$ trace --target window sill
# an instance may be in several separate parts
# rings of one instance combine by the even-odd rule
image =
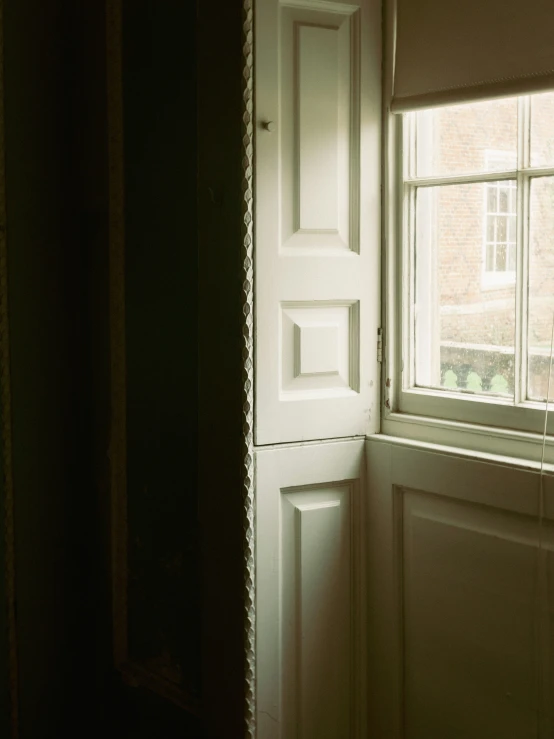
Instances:
[[[506,271],[508,272],[486,273],[483,274],[481,280],[481,286],[482,290],[496,290],[508,287],[513,287],[516,283],[516,275],[515,271]]]
[[[542,452],[542,435],[502,428],[439,419],[393,412],[383,415],[380,436],[383,441],[387,438],[396,442],[442,450],[449,453],[461,454],[514,465],[539,471]],[[554,472],[554,437],[547,435],[545,447],[545,471]]]

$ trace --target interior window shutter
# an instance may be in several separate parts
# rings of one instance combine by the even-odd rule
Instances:
[[[256,199],[255,241],[256,369],[256,441],[257,445],[370,434],[378,429],[379,400],[378,327],[379,323],[381,30],[379,4],[372,0],[364,0],[358,5],[320,0],[259,0],[256,7]]]
[[[450,2],[443,0],[395,0],[390,0],[389,9],[395,16],[394,78],[391,109],[396,112],[479,99],[537,92],[554,88],[554,2],[550,0],[467,0],[463,2]]]

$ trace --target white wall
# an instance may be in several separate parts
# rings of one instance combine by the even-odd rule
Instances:
[[[539,477],[536,471],[493,461],[479,460],[453,452],[430,451],[376,436],[366,441],[368,490],[369,636],[369,692],[370,736],[432,739],[462,737],[513,737],[518,739],[536,737],[539,717],[546,732],[553,732],[546,716],[554,698],[549,680],[553,659],[554,571],[553,550],[554,480],[547,476],[544,484],[547,519],[543,528],[543,552],[539,571],[538,525]],[[537,593],[549,602],[537,608]],[[541,716],[537,712],[537,693],[541,695]]]

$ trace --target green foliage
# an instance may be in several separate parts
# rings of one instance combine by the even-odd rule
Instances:
[[[503,375],[497,374],[492,379],[488,392],[506,394],[509,392],[509,383]],[[467,376],[466,388],[471,391],[481,393],[483,392],[483,381],[480,375],[473,371],[470,371]],[[446,389],[458,389],[458,376],[451,368],[445,372],[442,386]]]
[[[476,392],[482,392],[482,379],[477,373],[472,371],[468,374],[467,383],[467,389]]]
[[[457,382],[457,375],[451,370],[447,370],[445,374],[444,378],[443,387],[448,388],[454,389],[458,387]]]
[[[491,392],[500,393],[504,394],[508,393],[508,383],[504,376],[496,374],[492,379],[491,384],[491,389],[490,387]]]

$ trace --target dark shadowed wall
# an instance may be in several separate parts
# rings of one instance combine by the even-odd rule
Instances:
[[[241,440],[241,67],[241,3],[222,0],[210,5],[182,0],[123,0],[123,84],[126,259],[125,282],[127,385],[127,481],[129,537],[129,658],[172,683],[199,704],[198,717],[146,688],[124,686],[112,665],[110,554],[110,395],[108,229],[108,127],[107,123],[105,5],[95,0],[4,0],[8,274],[10,307],[20,738],[95,736],[104,731],[137,738],[200,736],[227,739],[243,736],[243,654]],[[5,581],[0,582],[0,734],[9,737]],[[0,525],[0,566],[6,553]]]
[[[81,21],[72,3],[56,0],[46,3],[35,0],[6,0],[4,7],[6,164],[8,267],[10,311],[15,523],[16,587],[18,641],[20,738],[27,739],[61,736],[74,729],[72,714],[90,711],[94,658],[94,625],[90,587],[94,499],[91,471],[91,408],[87,272],[88,244],[83,234],[82,167],[78,152],[80,129]]]

